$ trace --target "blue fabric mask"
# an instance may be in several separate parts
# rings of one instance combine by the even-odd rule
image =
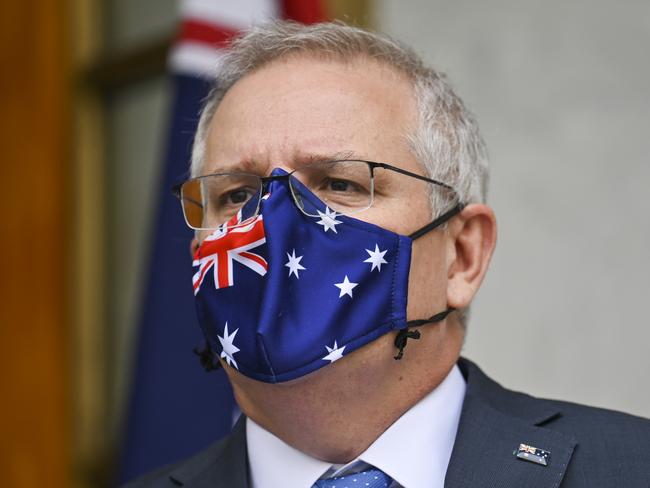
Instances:
[[[243,223],[238,228],[218,229],[205,239],[197,251],[193,265],[198,268],[193,278],[198,318],[208,345],[203,355],[204,367],[212,363],[205,355],[214,352],[229,365],[248,377],[268,383],[282,382],[298,378],[329,364],[393,330],[402,331],[399,357],[408,337],[419,338],[419,332],[408,331],[409,327],[442,320],[450,310],[426,320],[407,322],[406,315],[409,273],[413,236],[419,237],[455,215],[462,207],[456,207],[411,236],[403,236],[369,223],[333,212],[304,186],[300,188],[304,210],[319,217],[306,216],[294,203],[287,182],[275,180],[269,183],[257,217],[246,219],[256,209],[246,205],[231,222]],[[275,170],[272,175],[287,175],[283,170]]]

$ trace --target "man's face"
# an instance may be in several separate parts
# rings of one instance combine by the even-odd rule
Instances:
[[[385,162],[423,176],[424,170],[412,154],[406,138],[415,131],[418,118],[411,82],[387,66],[362,58],[344,63],[302,55],[278,59],[239,80],[226,94],[209,125],[203,174],[227,171],[243,171],[265,176],[277,167],[289,172],[315,160],[348,158]],[[276,385],[255,381],[224,365],[242,412],[291,445],[315,457],[336,462],[347,462],[368,446],[391,423],[442,381],[460,355],[463,333],[453,314],[447,321],[421,327],[421,339],[409,342],[403,360],[395,361],[395,331],[384,335],[340,359],[303,377]],[[413,243],[409,280],[407,320],[427,318],[450,307],[467,307],[483,278],[495,241],[495,222],[491,210],[484,205],[471,204],[449,223],[448,229],[430,232]],[[439,190],[422,181],[381,169],[377,173],[374,206],[353,216],[406,236],[431,221],[430,192]],[[376,296],[378,303],[390,297]]]
[[[229,90],[215,113],[209,130],[203,174],[225,171],[242,171],[268,176],[275,167],[289,172],[314,160],[347,157],[388,163],[418,174],[425,172],[411,153],[407,140],[418,119],[411,85],[406,78],[387,67],[365,59],[344,63],[301,56],[274,61],[240,80]],[[382,391],[398,399],[396,404],[377,413],[377,418],[405,409],[412,397],[424,395],[429,387],[416,382],[423,376],[440,382],[457,359],[462,341],[462,332],[445,324],[422,328],[422,338],[407,351],[403,360],[395,361],[394,334],[386,334],[343,358],[302,378],[274,385],[252,380],[225,366],[239,404],[246,414],[290,443],[320,458],[346,459],[337,449],[341,446],[351,446],[365,435],[348,426],[345,440],[324,431],[315,432],[315,426],[341,425],[341,405],[349,411],[363,411],[365,400]],[[353,216],[400,234],[408,234],[430,222],[432,216],[428,184],[390,171],[379,170],[376,177],[376,195],[372,208]],[[447,264],[453,248],[446,232],[439,230],[428,234],[414,242],[410,272],[407,316],[408,320],[427,318],[447,308]],[[310,451],[314,437],[321,439],[321,449]],[[409,396],[394,392],[409,388]],[[389,299],[378,295],[377,301]]]

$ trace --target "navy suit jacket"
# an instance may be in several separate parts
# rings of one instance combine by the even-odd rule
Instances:
[[[598,488],[603,487],[650,488],[650,421],[622,413],[564,402],[539,399],[503,388],[484,374],[474,363],[462,358],[458,364],[467,382],[467,388],[456,438],[445,481],[445,488],[493,487],[497,488],[552,488]],[[245,420],[242,416],[228,437],[207,448],[188,460],[161,469],[128,484],[125,488],[169,488],[182,486],[188,488],[246,488],[250,486],[247,462]],[[521,443],[551,452],[547,467],[519,459],[515,455]]]

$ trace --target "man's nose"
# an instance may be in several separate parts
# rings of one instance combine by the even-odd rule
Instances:
[[[273,176],[271,175],[277,174],[278,171],[285,173],[290,173],[295,169],[284,163],[277,163],[279,164],[272,165],[268,174],[268,176]]]
[[[288,176],[291,170],[285,166],[274,166],[271,171],[266,178],[273,178],[273,179],[265,181],[262,190],[263,194],[267,192],[269,188],[274,185],[281,184],[288,184]]]

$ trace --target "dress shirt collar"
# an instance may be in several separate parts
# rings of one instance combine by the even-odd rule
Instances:
[[[456,364],[443,382],[397,420],[356,459],[344,466],[334,465],[311,457],[292,447],[251,420],[247,418],[246,433],[252,488],[270,488],[281,486],[288,488],[308,488],[327,471],[328,476],[341,475],[356,468],[362,463],[368,463],[383,471],[390,476],[400,485],[407,488],[421,488],[442,487],[457,431],[466,385]]]

